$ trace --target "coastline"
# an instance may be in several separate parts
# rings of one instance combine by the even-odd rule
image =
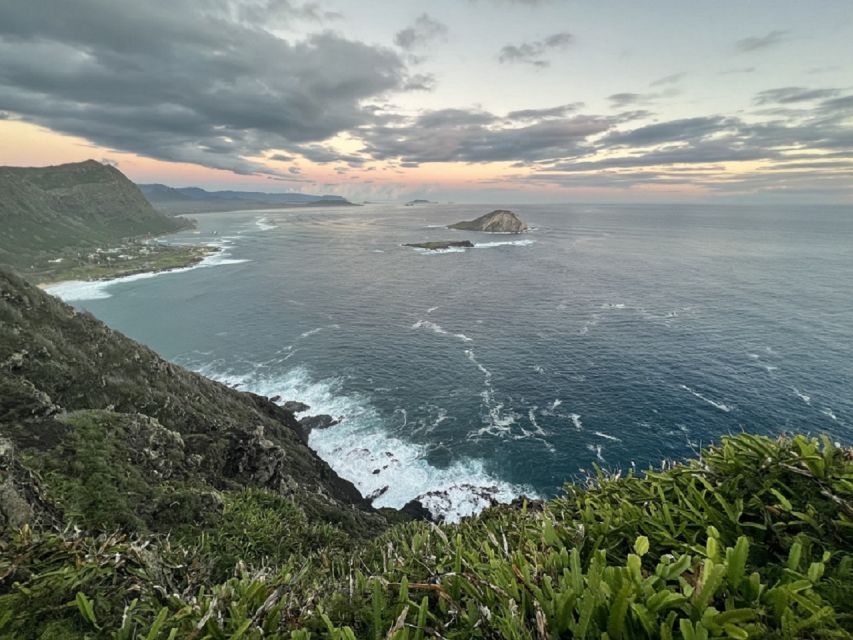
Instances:
[[[121,265],[99,269],[98,275],[90,277],[74,277],[69,270],[65,274],[49,279],[43,279],[35,285],[39,288],[46,291],[52,288],[70,283],[104,283],[140,275],[152,275],[192,268],[198,266],[205,260],[222,253],[225,249],[219,246],[209,245],[163,245],[176,248],[182,248],[188,252],[184,257],[169,256],[168,264],[163,265],[151,264],[128,268]]]

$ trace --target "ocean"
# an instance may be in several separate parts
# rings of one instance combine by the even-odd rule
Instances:
[[[807,432],[849,443],[853,440],[853,211],[848,207],[693,205],[543,205],[511,207],[533,230],[520,236],[449,231],[443,225],[484,214],[496,206],[443,204],[198,214],[198,230],[169,237],[168,241],[218,244],[224,251],[194,268],[103,283],[64,283],[51,291],[177,363],[242,389],[310,404],[310,414],[326,413],[342,419],[340,425],[311,433],[310,446],[379,506],[398,507],[418,497],[436,514],[451,520],[479,511],[492,500],[507,501],[522,494],[548,498],[595,468],[626,470],[686,458],[724,434]],[[475,248],[432,253],[401,246],[407,242],[471,239]]]

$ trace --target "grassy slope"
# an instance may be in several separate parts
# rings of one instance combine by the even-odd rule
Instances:
[[[225,516],[213,527],[175,543],[160,539],[19,532],[0,545],[0,637],[237,638],[563,638],[850,638],[853,625],[853,557],[851,508],[853,471],[850,452],[807,438],[777,441],[746,435],[728,438],[704,452],[703,458],[640,478],[600,478],[589,488],[569,487],[567,495],[550,503],[496,507],[456,527],[414,523],[395,526],[372,542],[351,544],[342,530],[308,524],[296,505],[262,492],[227,494]],[[231,577],[218,583],[212,577],[238,558]]]
[[[39,168],[0,167],[0,262],[23,268],[38,265],[69,247],[87,248],[115,244],[127,237],[168,233],[188,227],[189,221],[166,216],[154,210],[136,186],[117,169],[91,161]]]

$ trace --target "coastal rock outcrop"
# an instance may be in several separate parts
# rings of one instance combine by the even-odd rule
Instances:
[[[339,424],[340,420],[336,419],[329,415],[325,414],[313,416],[307,416],[299,420],[300,425],[304,428],[306,433],[310,433],[311,430],[316,429],[325,429]]]
[[[491,212],[470,221],[462,221],[448,226],[449,229],[488,232],[493,233],[521,233],[528,230],[528,227],[514,212],[507,210],[495,210]]]
[[[463,241],[437,241],[418,243],[410,243],[404,244],[404,246],[435,251],[444,250],[452,248],[471,248],[475,245],[469,241],[465,240]]]

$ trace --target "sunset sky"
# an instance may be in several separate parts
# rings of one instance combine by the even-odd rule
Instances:
[[[474,202],[644,201],[853,202],[853,4],[849,0],[724,2],[607,0],[601,2],[560,0],[333,0],[303,3],[298,0],[63,0],[0,0],[0,165],[44,165],[93,158],[115,164],[137,182],[160,182],[170,185],[339,194],[358,200],[425,198]]]

